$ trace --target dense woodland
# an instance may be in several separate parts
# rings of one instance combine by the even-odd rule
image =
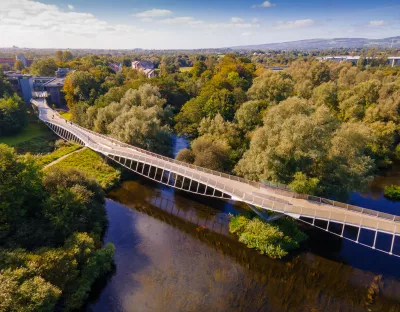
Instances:
[[[107,223],[104,205],[104,194],[99,185],[76,170],[49,170],[44,173],[31,155],[17,155],[12,148],[0,143],[0,311],[53,311],[56,305],[66,311],[76,310],[84,304],[94,281],[111,270],[114,250],[112,244],[102,248],[101,237]]]
[[[115,59],[105,56],[86,56],[61,63],[76,70],[67,77],[64,89],[67,105],[71,110],[73,120],[81,125],[124,141],[166,155],[170,155],[170,139],[173,132],[191,139],[191,147],[180,152],[177,159],[216,170],[233,173],[257,181],[270,181],[288,184],[294,191],[345,199],[350,190],[362,190],[379,170],[390,166],[400,155],[398,126],[400,97],[400,77],[398,68],[390,68],[379,58],[369,63],[363,58],[356,64],[347,63],[319,62],[310,56],[297,55],[284,71],[274,72],[267,68],[264,61],[235,54],[215,55],[189,57],[193,65],[188,71],[180,71],[179,56],[162,56],[159,60],[159,77],[150,79],[129,67],[129,60],[125,60],[122,73],[114,73],[107,65]],[[273,63],[279,58],[279,54],[270,56]],[[60,60],[47,61],[60,65]]]
[[[317,62],[312,54],[297,51],[257,53],[246,56],[238,54],[214,55],[186,54],[154,54],[127,56],[88,55],[77,58],[68,51],[57,51],[55,56],[36,60],[27,71],[37,75],[51,75],[59,67],[68,67],[75,70],[67,76],[63,92],[74,121],[86,127],[146,149],[170,156],[170,140],[173,132],[191,139],[191,147],[180,152],[177,159],[213,169],[232,173],[257,181],[265,180],[287,184],[296,191],[344,199],[349,191],[363,189],[378,170],[390,166],[400,154],[398,130],[400,81],[398,68],[390,68],[383,61],[389,51],[372,50],[359,51],[366,57],[375,56],[372,61],[362,57],[357,64]],[[141,57],[153,61],[159,71],[158,78],[148,79],[142,74],[130,68],[131,61]],[[23,119],[18,116],[20,101],[14,96],[5,95],[0,102],[11,112],[2,116],[4,121],[17,118],[21,122],[10,122],[15,129],[23,125]],[[289,66],[283,71],[275,72],[268,69],[268,64],[281,64]],[[122,72],[116,73],[108,66],[117,60],[124,65]],[[0,131],[8,131],[13,127],[0,125]],[[3,83],[2,92],[8,95],[7,84]],[[325,55],[321,51],[313,54]],[[179,69],[189,67],[185,72]]]
[[[252,180],[285,183],[296,192],[320,195],[344,200],[350,191],[363,189],[380,170],[390,167],[394,161],[400,160],[400,69],[388,67],[383,61],[385,54],[378,51],[366,51],[364,55],[381,55],[371,63],[362,58],[357,64],[318,62],[313,54],[296,52],[212,55],[188,54],[138,54],[130,56],[90,55],[77,57],[68,52],[58,51],[55,56],[39,58],[27,69],[17,61],[16,69],[36,75],[52,76],[58,67],[68,67],[75,70],[67,76],[63,91],[74,122],[122,141],[171,157],[171,138],[174,133],[190,139],[190,148],[181,151],[176,158],[200,166],[242,176]],[[98,184],[76,170],[41,170],[37,161],[29,155],[17,155],[12,148],[0,144],[0,294],[0,311],[51,311],[57,306],[67,310],[75,310],[83,304],[94,281],[111,269],[113,246],[102,248],[101,239],[106,223],[103,192]],[[27,108],[2,74],[0,80],[0,136],[17,134],[26,124]],[[256,220],[237,217],[230,227],[248,246],[283,236],[278,228],[270,228]],[[149,79],[129,67],[134,59],[150,59],[158,68],[159,77]],[[274,250],[261,250],[274,258],[283,256],[306,238],[293,229],[294,241],[278,240],[280,245]],[[122,72],[116,73],[108,66],[117,61],[124,65]],[[276,65],[288,66],[285,70],[276,72],[267,68]]]

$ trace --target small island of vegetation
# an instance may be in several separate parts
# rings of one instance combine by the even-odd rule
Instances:
[[[400,201],[400,186],[391,185],[384,188],[384,196],[389,199],[393,201]]]
[[[230,232],[238,236],[240,242],[246,244],[249,248],[253,248],[273,259],[281,258],[287,255],[290,250],[299,248],[301,242],[305,241],[308,236],[298,229],[296,222],[289,218],[285,217],[270,223],[262,220],[257,216],[252,216],[249,214],[243,215],[231,216],[229,227]]]

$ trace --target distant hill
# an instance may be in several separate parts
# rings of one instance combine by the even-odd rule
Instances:
[[[320,50],[327,49],[350,48],[361,48],[384,47],[391,47],[393,43],[393,48],[400,48],[400,36],[395,36],[397,37],[392,37],[380,39],[354,38],[344,38],[322,39],[316,39],[302,40],[278,43],[261,44],[257,45],[251,45],[230,47],[230,49],[237,50]]]

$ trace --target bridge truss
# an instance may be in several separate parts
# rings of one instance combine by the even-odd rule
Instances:
[[[104,135],[99,134],[74,124],[64,119],[48,107],[44,100],[31,101],[38,109],[40,119],[54,132],[64,140],[86,146],[112,160],[121,166],[156,182],[184,191],[204,196],[241,201],[259,208],[289,216],[315,227],[367,247],[395,256],[400,258],[400,217],[376,211],[301,194],[297,194],[281,188],[266,185],[187,164],[131,146]]]

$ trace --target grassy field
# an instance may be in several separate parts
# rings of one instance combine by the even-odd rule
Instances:
[[[83,147],[76,145],[66,145],[59,148],[53,152],[42,156],[38,156],[37,162],[43,167],[62,157],[75,151]]]
[[[193,67],[180,67],[180,71],[182,72],[186,72],[191,70]]]
[[[69,112],[60,112],[60,115],[67,120],[71,120],[72,116],[73,115]]]
[[[53,168],[74,168],[79,170],[83,172],[88,176],[96,180],[103,188],[103,189],[108,190],[115,186],[119,183],[120,175],[120,171],[107,164],[98,154],[93,151],[88,149],[85,149],[62,160],[50,167]]]
[[[22,143],[38,137],[46,136],[51,132],[44,123],[39,120],[35,117],[33,119],[30,115],[28,118],[27,124],[18,134],[11,136],[0,137],[0,142],[14,147]]]

